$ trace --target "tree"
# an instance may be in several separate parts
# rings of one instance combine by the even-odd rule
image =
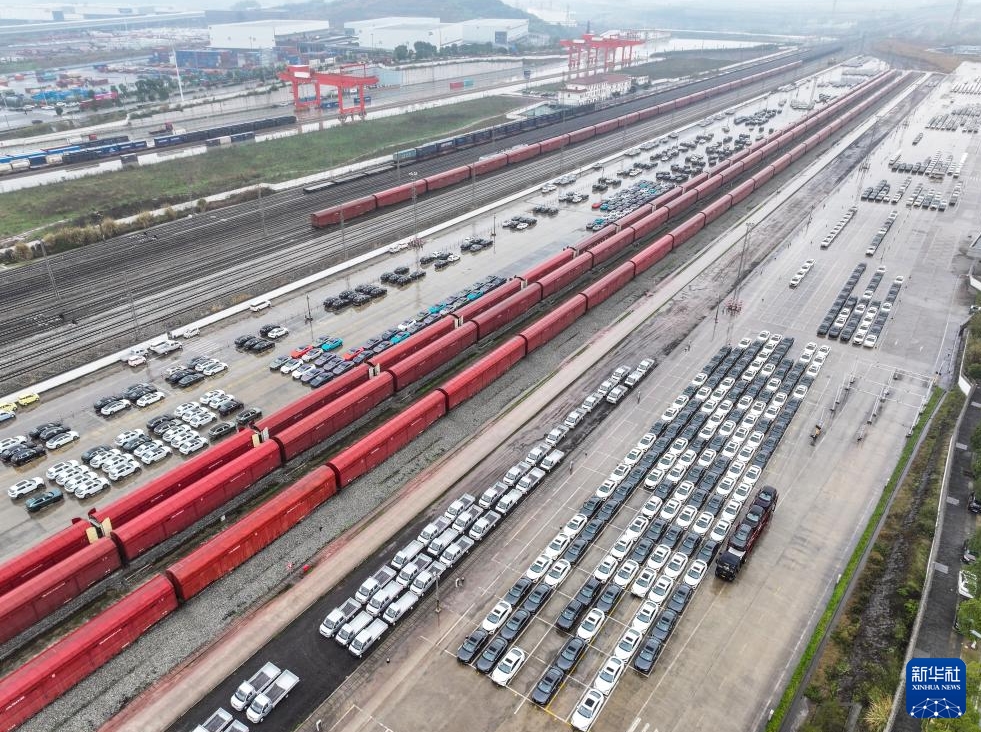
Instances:
[[[434,45],[424,41],[416,41],[414,44],[415,58],[418,60],[435,57],[438,51]]]
[[[406,45],[402,44],[396,46],[394,50],[394,57],[396,61],[404,61],[408,59],[410,54],[409,50]]]

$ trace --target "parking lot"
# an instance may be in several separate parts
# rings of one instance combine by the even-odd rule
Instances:
[[[628,398],[568,459],[573,470],[557,485],[549,485],[522,509],[516,523],[499,530],[463,568],[467,583],[444,591],[438,615],[431,597],[406,623],[411,632],[395,634],[361,669],[375,681],[369,685],[345,684],[318,713],[329,729],[536,729],[552,728],[553,721],[565,721],[613,647],[637,600],[624,599],[592,650],[586,654],[544,713],[525,699],[565,638],[538,616],[522,634],[518,643],[530,656],[506,692],[454,660],[458,646],[550,540],[717,348],[762,328],[795,337],[794,354],[806,342],[826,343],[815,335],[822,318],[857,262],[869,264],[858,285],[861,291],[879,266],[886,286],[900,275],[905,281],[875,349],[827,340],[832,352],[760,480],[780,489],[780,504],[752,559],[731,585],[706,577],[649,679],[632,672],[624,674],[594,729],[755,729],[765,720],[887,477],[934,377],[949,377],[949,353],[970,300],[961,276],[967,265],[958,250],[978,212],[966,199],[944,212],[901,207],[895,223],[872,258],[865,258],[866,245],[893,208],[857,201],[865,176],[858,170],[844,180],[837,195],[814,207],[810,219],[749,277],[739,292],[739,312],[734,317],[721,308],[718,322],[710,315],[674,353],[639,387],[640,399]],[[639,490],[562,586],[578,587],[613,544],[603,538],[626,526],[648,494]],[[912,114],[910,127],[900,129],[870,155],[869,176],[885,177],[888,158],[900,147],[906,149],[932,113],[926,103]],[[917,146],[922,150],[949,149],[956,160],[975,137],[928,129]],[[857,204],[857,214],[827,251],[818,245],[845,211]],[[640,358],[644,336],[657,330],[656,318],[637,335],[638,342],[622,359]],[[554,619],[567,598],[560,589],[539,615]],[[815,259],[814,267],[795,289],[787,285],[803,260]],[[977,183],[977,169],[969,158],[961,177],[967,190]],[[571,409],[583,393],[576,392],[554,412]],[[869,416],[885,388],[890,391],[869,425]],[[825,426],[815,445],[810,436],[816,422]],[[514,461],[528,445],[512,447]]]
[[[569,174],[574,180],[503,206],[489,216],[469,221],[426,239],[422,247],[384,256],[310,290],[303,296],[276,303],[270,309],[225,321],[183,341],[183,350],[154,358],[135,368],[120,364],[44,396],[40,403],[19,410],[17,419],[0,425],[0,440],[24,434],[41,423],[60,422],[81,435],[78,440],[20,468],[0,467],[0,485],[7,487],[24,479],[40,476],[55,462],[78,459],[95,445],[112,445],[121,432],[147,428],[146,421],[217,388],[267,415],[305,392],[301,382],[265,367],[273,358],[327,335],[343,339],[339,354],[390,327],[394,327],[468,284],[494,273],[505,277],[529,267],[583,236],[584,227],[607,214],[593,205],[674,164],[682,163],[687,151],[665,155],[678,144],[712,132],[715,144],[747,128],[731,124],[735,114],[755,115],[768,104],[776,111],[770,124],[782,127],[801,115],[786,103],[794,94],[786,91],[746,105],[705,125],[693,125],[676,137],[660,136],[658,146],[646,146],[643,158],[636,155],[602,162],[596,167],[563,154],[554,171],[543,170],[543,182]],[[0,559],[14,555],[24,547],[65,526],[69,518],[114,499],[184,459],[178,448],[173,455],[142,466],[139,472],[121,476],[106,489],[77,503],[73,497],[31,515],[22,508],[23,496],[0,507],[0,526],[9,540],[0,551]],[[387,284],[388,294],[362,306],[335,312],[325,311],[322,302],[362,283],[380,284],[381,275],[398,267],[426,271],[426,276],[402,287]],[[91,408],[99,397],[120,393],[135,383],[154,384],[166,397],[142,410],[134,407],[103,418]],[[216,359],[229,367],[184,390],[165,383],[166,371],[195,357]],[[234,347],[237,336],[256,335],[262,324],[280,324],[292,331],[262,354],[244,353]],[[439,270],[421,260],[438,251],[459,255],[460,260]],[[461,245],[467,237],[488,239],[493,244],[477,253],[461,252]],[[653,156],[667,157],[649,170],[627,175],[634,162]],[[506,221],[533,216],[537,223],[524,229],[504,228]],[[591,191],[594,184],[602,177],[624,182],[605,191]],[[579,204],[559,200],[562,195],[578,191],[585,197]],[[558,209],[555,215],[534,213],[538,204]],[[198,430],[206,439],[211,425],[234,414],[218,418]],[[704,153],[706,141],[690,151]]]

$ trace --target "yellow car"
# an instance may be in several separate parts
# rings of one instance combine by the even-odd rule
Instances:
[[[15,413],[18,408],[17,404],[13,403],[0,403],[0,411],[3,411]]]
[[[16,404],[25,407],[31,405],[40,401],[40,396],[35,393],[29,393],[20,396],[16,398]]]

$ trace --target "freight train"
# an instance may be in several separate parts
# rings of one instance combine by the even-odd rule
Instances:
[[[439,369],[470,346],[524,317],[533,306],[573,285],[582,276],[653,233],[658,227],[787,148],[778,158],[598,279],[525,326],[515,335],[204,544],[0,681],[0,732],[13,729],[133,642],[149,627],[262,549],[339,491],[387,459],[432,425],[651,267],[776,175],[895,90],[909,77],[894,72],[879,75],[846,96],[767,141],[762,141],[724,161],[712,175],[705,173],[564,250],[488,294],[342,377],[259,422],[273,437],[253,449],[250,432],[244,432],[103,508],[90,511],[91,522],[112,528],[110,534],[89,544],[85,533],[91,523],[81,520],[0,568],[0,613],[5,639],[55,610],[85,588],[206,516],[289,459],[313,447],[400,390]]]
[[[199,142],[221,141],[217,144],[254,140],[255,132],[297,123],[294,115],[287,115],[183,133],[158,136],[149,141],[130,141],[129,137],[124,135],[80,142],[68,145],[0,156],[0,174],[12,173],[104,159],[147,149],[167,147]]]
[[[801,66],[802,62],[798,60],[781,66],[624,115],[515,149],[488,156],[473,163],[441,172],[367,196],[342,203],[310,214],[311,227],[324,228],[351,220],[379,209],[408,201],[421,195],[470,180],[511,165],[526,161],[580,142],[684,108],[708,98],[723,94],[793,70]],[[511,122],[394,153],[393,160],[397,165],[434,157],[471,146],[504,138],[532,128],[559,121],[566,112],[557,112],[537,118]]]

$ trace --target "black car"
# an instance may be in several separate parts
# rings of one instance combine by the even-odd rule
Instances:
[[[639,564],[643,564],[653,549],[656,542],[650,537],[645,536],[638,540],[629,557],[631,559]]]
[[[291,357],[287,354],[282,354],[277,356],[270,361],[269,366],[270,370],[277,370],[281,368]]]
[[[675,611],[668,609],[664,609],[661,613],[652,630],[650,636],[652,639],[656,639],[663,643],[665,643],[673,631],[679,616]]]
[[[230,399],[225,399],[217,405],[216,410],[220,416],[226,416],[244,407],[243,403],[237,399],[232,398]]]
[[[262,353],[272,349],[275,347],[275,343],[267,339],[263,338],[261,339],[257,339],[250,345],[248,350],[255,353]]]
[[[174,418],[169,418],[169,419],[161,421],[155,424],[151,431],[156,436],[161,436],[169,429],[181,421]]]
[[[118,400],[116,396],[106,396],[108,397],[103,397],[97,400],[93,405],[94,410],[98,413],[102,408]]]
[[[202,373],[193,372],[183,377],[175,384],[180,388],[188,388],[202,381],[206,378]]]
[[[112,449],[106,445],[98,445],[91,448],[82,453],[81,460],[84,464],[88,465],[94,457],[105,452],[107,452]]]
[[[165,413],[153,417],[147,421],[146,426],[148,430],[152,430],[157,425],[166,422],[172,421],[176,419],[173,415]]]
[[[697,551],[701,543],[701,537],[696,533],[692,531],[688,531],[685,535],[675,551],[683,554],[688,557],[693,556]]]
[[[39,438],[41,433],[49,428],[62,427],[65,432],[68,428],[61,423],[57,422],[50,422],[48,423],[44,423],[37,426],[29,432],[29,436],[35,439]]]
[[[668,527],[668,522],[662,518],[658,517],[653,519],[642,537],[649,538],[655,543],[659,543]]]
[[[16,467],[22,466],[41,458],[45,456],[45,451],[38,446],[32,446],[19,450],[13,454],[9,460],[10,464]]]
[[[534,581],[526,577],[520,577],[512,586],[503,599],[513,607],[516,607],[522,603],[534,585]]]
[[[685,530],[676,524],[671,524],[664,534],[661,538],[660,543],[666,544],[674,549],[683,536]]]
[[[587,518],[592,518],[603,502],[598,496],[593,495],[583,503],[579,511],[581,513],[587,516]]]
[[[236,430],[235,426],[227,422],[219,422],[209,427],[207,434],[210,439],[216,439],[224,436]]]
[[[475,666],[478,672],[486,674],[490,673],[507,650],[508,646],[508,641],[499,636],[493,639],[486,647],[477,660]]]
[[[711,494],[703,507],[703,510],[708,512],[717,517],[725,503],[725,498],[717,493]]]
[[[523,603],[521,608],[533,614],[538,612],[550,596],[553,590],[551,586],[543,582],[535,586]]]
[[[491,635],[484,628],[477,628],[465,639],[459,648],[457,654],[457,660],[463,663],[471,663],[481,651]]]
[[[602,521],[604,524],[608,522],[617,511],[621,504],[617,501],[608,498],[598,511],[594,520]]]
[[[705,540],[702,544],[695,558],[704,561],[708,566],[712,563],[720,548],[720,542],[713,540]]]
[[[582,586],[575,597],[575,599],[581,601],[585,606],[589,606],[598,595],[603,587],[603,582],[595,577],[590,576]]]
[[[37,512],[49,506],[62,501],[64,498],[62,491],[58,488],[54,488],[26,501],[25,506],[29,513]]]
[[[250,334],[238,336],[234,341],[235,348],[243,348],[247,346],[245,345],[255,337]],[[193,369],[194,364],[192,364]]]
[[[138,434],[125,441],[119,448],[132,453],[137,448],[142,445],[152,441],[152,440],[147,434]]]
[[[694,589],[689,585],[682,583],[675,590],[666,604],[666,608],[678,614],[682,614],[693,595]]]
[[[584,654],[588,646],[587,640],[577,637],[572,637],[566,641],[555,657],[553,665],[565,674],[571,672]]]
[[[537,683],[530,696],[532,702],[540,706],[546,706],[552,699],[557,692],[564,680],[565,674],[562,670],[554,666],[550,666],[545,672]]]
[[[588,606],[574,597],[566,606],[560,614],[555,624],[558,629],[563,631],[569,633],[577,626]]]
[[[592,543],[602,531],[606,522],[597,517],[590,520],[583,529],[578,537]]]
[[[633,667],[638,671],[644,674],[649,674],[652,670],[663,649],[664,644],[661,640],[652,637],[648,637],[637,653],[632,663]]]
[[[766,511],[771,512],[775,509],[778,497],[777,489],[769,485],[764,485],[757,493],[753,503],[761,507]]]
[[[41,442],[46,442],[56,436],[69,431],[67,427],[63,425],[54,425],[41,430],[38,435],[32,435],[32,437],[37,437]]]
[[[612,583],[605,588],[603,592],[597,600],[594,607],[602,611],[609,616],[622,598],[623,594],[623,588],[618,585]]]
[[[15,453],[21,451],[28,446],[24,443],[18,443],[3,449],[0,453],[0,459],[4,462],[9,462]]]
[[[182,368],[165,377],[165,380],[168,384],[175,385],[184,377],[198,373],[191,369]],[[107,404],[118,400],[114,399],[110,399],[105,403]],[[96,403],[98,404],[105,400],[99,400],[101,401]]]
[[[577,565],[590,546],[590,541],[583,537],[578,537],[572,541],[563,554],[562,558],[569,562],[573,566]]]
[[[511,616],[499,631],[499,636],[509,642],[514,641],[532,618],[532,614],[522,609],[517,609]]]
[[[262,417],[262,411],[258,408],[252,407],[243,411],[237,416],[236,421],[239,425],[244,426],[249,424]]]
[[[330,372],[323,372],[311,379],[308,385],[312,388],[316,388],[324,385],[333,379],[333,374]]]

